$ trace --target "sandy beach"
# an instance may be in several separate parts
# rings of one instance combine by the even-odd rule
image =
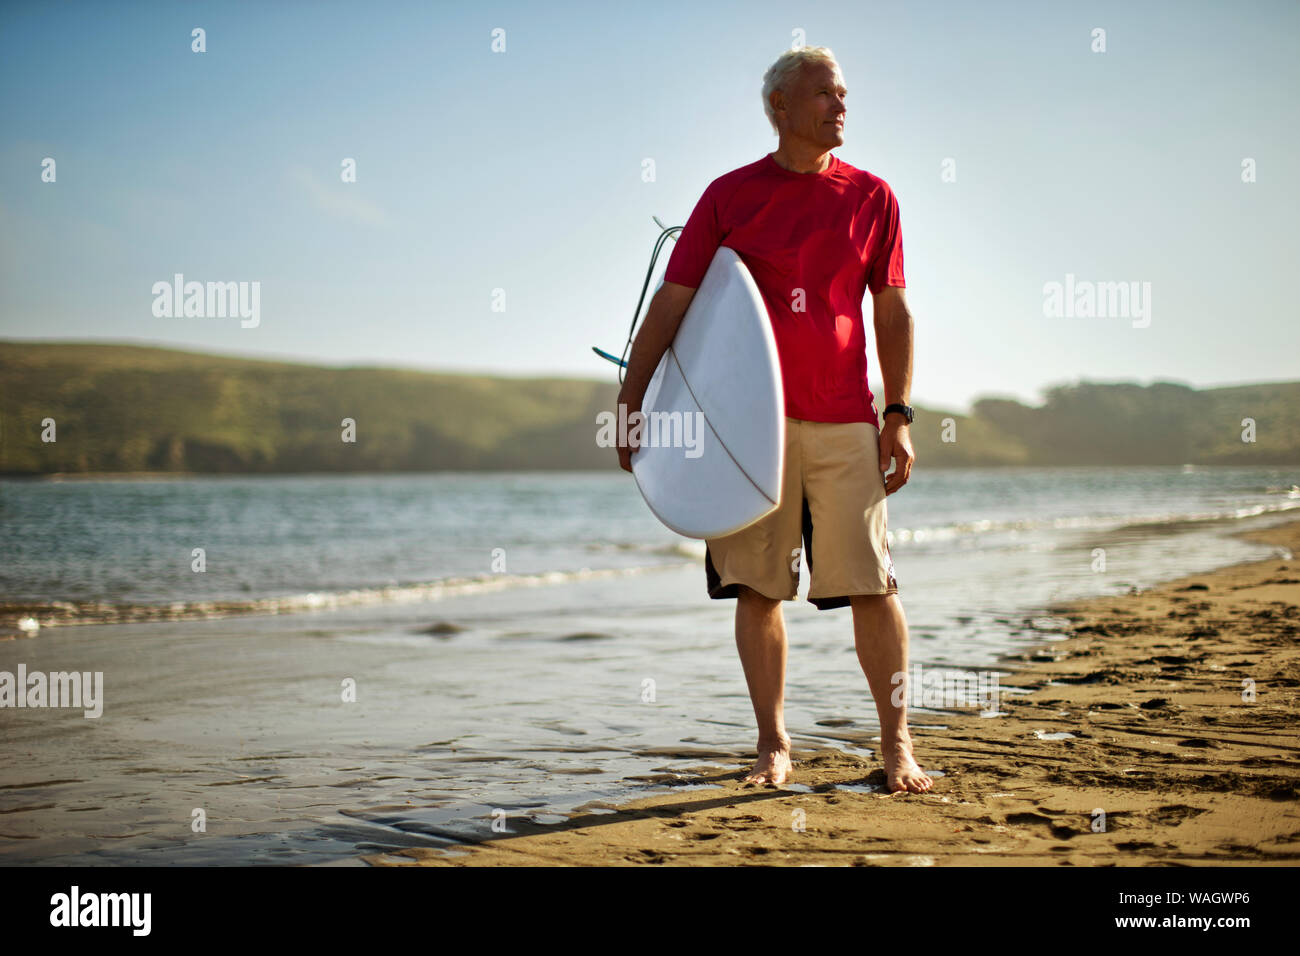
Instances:
[[[930,794],[886,795],[878,756],[832,750],[796,751],[794,774],[783,789],[740,783],[750,764],[678,775],[682,789],[614,806],[595,803],[546,826],[511,816],[508,832],[452,852],[418,847],[361,857],[368,864],[388,866],[633,865],[1153,866],[1170,865],[1293,865],[1300,857],[1300,767],[1296,726],[1300,726],[1300,562],[1286,556],[1300,551],[1300,521],[1242,535],[1278,549],[1274,558],[1172,580],[1150,590],[1050,608],[1070,625],[1040,647],[1004,659],[1000,717],[981,717],[974,710],[912,721],[917,757],[927,772],[941,771]]]

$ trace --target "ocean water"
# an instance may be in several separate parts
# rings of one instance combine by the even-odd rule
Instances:
[[[653,519],[626,472],[194,478],[173,480],[0,481],[0,624],[27,636],[0,642],[0,671],[74,669],[104,673],[104,715],[92,720],[69,710],[0,708],[0,863],[337,863],[389,846],[444,846],[490,836],[492,817],[552,822],[573,807],[600,808],[694,768],[742,755],[754,745],[753,719],[734,645],[734,602],[709,600],[704,585],[703,543],[676,536]],[[1300,505],[1300,468],[922,469],[888,502],[891,551],[910,628],[913,663],[990,670],[999,655],[1055,634],[1061,623],[1044,610],[1050,602],[1123,591],[1271,553],[1231,533],[1288,520]],[[786,722],[796,745],[871,751],[876,715],[854,653],[851,612],[807,605],[805,574],[797,601],[784,604],[790,643]],[[913,726],[942,722],[942,713],[913,708]],[[205,833],[190,827],[196,808],[208,815]]]
[[[61,620],[121,619],[135,611],[174,618],[424,600],[486,588],[496,589],[683,564],[703,557],[703,543],[671,533],[652,517],[626,473],[578,473],[229,477],[152,480],[0,481],[0,613],[25,605],[95,605],[47,610]],[[916,573],[931,562],[974,550],[987,554],[1061,549],[1094,538],[1099,541],[1127,526],[1210,526],[1299,507],[1298,470],[1182,468],[971,469],[917,473],[902,493],[888,498],[890,552]],[[195,548],[203,551],[203,571],[195,567]]]

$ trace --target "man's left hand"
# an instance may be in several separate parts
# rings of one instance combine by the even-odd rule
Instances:
[[[885,476],[885,488],[887,496],[902,488],[908,481],[915,456],[910,439],[909,425],[900,415],[892,414],[887,416],[879,435],[880,458],[879,468],[883,475],[890,466],[891,459],[897,464],[893,472]]]

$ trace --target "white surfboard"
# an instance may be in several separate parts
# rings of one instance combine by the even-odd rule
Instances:
[[[630,459],[636,482],[651,511],[671,530],[691,538],[714,538],[733,533],[771,513],[779,503],[784,463],[785,415],[779,359],[765,303],[749,271],[732,248],[719,247],[670,345],[647,387],[641,409],[646,415],[640,446]]]

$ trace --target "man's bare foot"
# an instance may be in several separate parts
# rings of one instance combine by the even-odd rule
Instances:
[[[884,763],[888,789],[891,794],[908,792],[913,793],[924,793],[931,789],[933,781],[918,765],[913,756],[910,734],[904,731],[904,737],[891,745],[882,744],[881,751]]]
[[[788,736],[784,735],[776,740],[760,740],[757,747],[758,759],[752,771],[744,778],[744,782],[780,784],[786,780],[792,768],[790,753],[791,742]]]

